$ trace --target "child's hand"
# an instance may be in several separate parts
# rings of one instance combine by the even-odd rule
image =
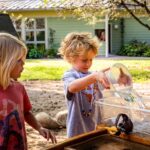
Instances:
[[[130,77],[123,72],[122,68],[120,68],[120,75],[118,81],[119,84],[122,85],[131,85],[132,81]]]
[[[98,82],[99,81],[104,87],[104,88],[109,89],[110,88],[110,84],[104,72],[107,70],[105,70],[97,72],[96,78]]]
[[[106,68],[101,71],[104,72],[104,73],[108,71],[109,69],[110,71],[110,67]]]
[[[49,141],[50,138],[52,142],[53,143],[57,143],[56,137],[54,136],[50,130],[42,127],[39,129],[39,134],[41,135]]]

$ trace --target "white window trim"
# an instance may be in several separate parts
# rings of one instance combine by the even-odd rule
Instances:
[[[47,23],[48,20],[46,16],[45,19],[45,45],[46,51],[48,48],[48,44],[49,46],[48,39],[48,21]]]
[[[36,21],[34,21],[34,29],[25,29],[25,18],[22,18],[21,21],[21,29],[17,29],[19,30],[15,29],[18,31],[21,32],[22,38],[25,42],[27,44],[36,44],[34,45],[41,44],[45,44],[45,49],[48,49],[48,37],[47,33],[48,35],[47,30],[47,18],[45,17],[35,17],[34,19],[40,18],[44,19],[45,27],[46,28],[36,29]],[[37,41],[36,32],[38,31],[44,31],[45,33],[45,41]],[[27,41],[26,38],[26,32],[30,32],[33,31],[34,33],[34,41]]]
[[[23,19],[25,18],[21,19],[21,32],[22,38],[25,42],[25,19]]]

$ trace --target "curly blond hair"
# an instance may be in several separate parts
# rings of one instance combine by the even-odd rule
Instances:
[[[12,35],[7,33],[0,33],[0,86],[4,89],[5,89],[9,86],[12,79],[11,79],[10,75],[16,64],[19,59],[22,59],[24,62],[26,57],[27,52],[27,48],[24,43]]]
[[[97,55],[98,51],[98,43],[95,37],[94,39],[91,34],[87,32],[80,32],[82,33],[77,32],[73,32],[71,33],[70,33],[62,40],[61,45],[59,49],[59,51],[62,57],[68,61],[70,63],[72,63],[76,57],[80,56],[81,55],[85,55],[90,51],[92,50],[95,54],[95,56]]]

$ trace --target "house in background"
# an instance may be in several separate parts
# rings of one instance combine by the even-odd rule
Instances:
[[[132,40],[136,40],[145,41],[150,43],[149,36],[150,38],[150,33],[148,30],[138,23],[132,18],[121,18],[115,21],[110,21],[106,14],[104,17],[103,21],[94,25],[90,25],[83,20],[79,20],[76,18],[70,15],[69,11],[64,14],[65,18],[59,16],[58,10],[62,10],[60,9],[74,5],[71,3],[62,3],[58,0],[54,6],[50,0],[46,6],[41,0],[0,0],[0,12],[6,11],[12,18],[14,22],[15,27],[17,31],[21,37],[26,43],[29,48],[35,46],[39,49],[49,49],[53,45],[57,45],[58,47],[62,39],[70,32],[90,32],[97,37],[100,43],[99,55],[105,55],[107,58],[110,54],[114,54],[120,49],[122,45],[127,43]],[[79,5],[81,6],[82,4],[75,3],[76,7]],[[148,23],[147,18],[142,18]]]

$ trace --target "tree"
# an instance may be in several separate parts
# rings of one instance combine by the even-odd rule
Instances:
[[[142,21],[141,16],[145,16],[150,17],[150,0],[60,0],[61,4],[66,4],[61,6],[61,8],[63,8],[63,10],[67,10],[69,9],[73,14],[78,16],[78,18],[81,18],[86,20],[90,23],[93,24],[97,22],[101,21],[102,17],[103,16],[107,13],[108,14],[110,18],[116,18],[126,16],[131,16],[138,22],[145,27],[150,30],[150,25]],[[46,4],[46,1],[48,4],[48,0],[45,0],[44,0]],[[52,2],[52,0],[49,0],[50,1]]]
[[[148,24],[147,24],[141,20],[140,16],[144,15],[145,16],[150,17],[150,0],[141,0],[143,1],[139,0],[108,0],[107,2],[105,1],[107,6],[108,4],[109,6],[109,7],[105,9],[117,10],[123,8],[138,22],[145,27],[150,30],[150,25]],[[116,12],[117,11],[112,11],[112,13]]]

